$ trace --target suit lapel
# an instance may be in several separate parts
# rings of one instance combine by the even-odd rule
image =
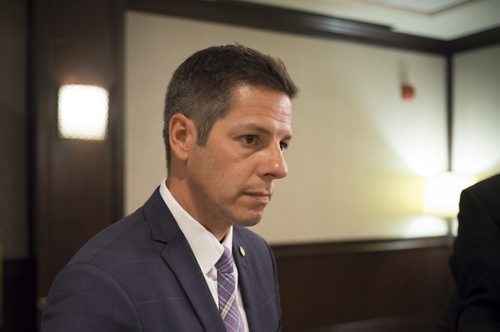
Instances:
[[[224,325],[207,284],[204,276],[188,244],[186,239],[183,237],[175,241],[168,244],[162,253],[162,257],[174,273],[190,301],[206,331],[221,331],[225,329]]]
[[[151,227],[153,239],[158,242],[164,243],[165,247],[161,253],[163,259],[175,275],[206,331],[223,331],[225,327],[207,284],[204,276],[187,241],[162,198],[158,190],[151,197],[144,206],[145,215]]]
[[[256,299],[253,292],[258,289],[254,284],[255,280],[251,275],[250,257],[253,253],[247,248],[236,227],[234,227],[233,238],[233,255],[238,271],[238,282],[241,293],[242,296],[250,332],[251,331],[261,331],[259,320],[256,313]]]

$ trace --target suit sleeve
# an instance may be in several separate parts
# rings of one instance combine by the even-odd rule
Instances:
[[[50,332],[69,331],[76,332],[91,331],[95,332],[102,331],[143,331],[133,305],[118,283],[104,271],[92,265],[86,264],[73,264],[65,267],[58,276],[51,288],[42,321],[42,332]]]
[[[460,312],[458,321],[459,327],[458,331],[478,331],[478,327],[482,331],[500,331],[500,231],[491,214],[474,191],[464,190],[460,198],[459,229],[450,263],[455,280],[460,301],[459,308]]]

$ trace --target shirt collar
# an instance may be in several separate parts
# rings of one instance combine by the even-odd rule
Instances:
[[[160,194],[187,240],[203,273],[207,275],[221,256],[224,250],[224,246],[232,251],[233,230],[232,225],[226,236],[222,244],[218,241],[216,237],[190,215],[174,198],[166,185],[166,180],[163,180],[160,186]]]

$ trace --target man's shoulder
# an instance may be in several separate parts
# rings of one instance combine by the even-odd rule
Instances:
[[[117,263],[123,258],[128,257],[136,251],[135,247],[144,245],[140,243],[150,231],[141,208],[102,230],[89,239],[78,251],[69,262],[68,265],[77,264],[105,265],[113,262]]]
[[[124,261],[147,259],[152,255],[157,255],[162,248],[155,239],[155,234],[171,233],[175,235],[175,229],[164,227],[165,220],[168,220],[168,208],[163,204],[158,190],[157,189],[145,203],[145,204],[134,212],[102,230],[91,238],[88,241],[75,255],[68,264],[92,264],[100,267],[119,264]]]
[[[498,210],[498,203],[500,200],[500,174],[498,174],[487,178],[475,184],[464,190],[465,193],[471,194],[484,204],[490,205]]]
[[[490,190],[495,191],[500,193],[500,173],[482,180],[466,189],[467,191],[480,192],[488,191]]]
[[[499,206],[500,198],[500,173],[491,177],[485,179],[464,190],[461,199],[461,204],[464,202],[474,202],[474,204],[480,204],[487,212],[497,223],[500,227],[500,210]]]

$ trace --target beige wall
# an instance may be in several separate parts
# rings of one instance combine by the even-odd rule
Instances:
[[[301,89],[300,95],[294,102],[294,140],[286,155],[290,173],[279,185],[263,221],[254,229],[273,243],[432,235],[443,234],[442,220],[424,217],[421,208],[421,176],[446,170],[445,100],[444,58],[437,56],[324,39],[299,36],[163,16],[129,12],[126,17],[126,125],[125,204],[127,213],[138,208],[165,176],[164,155],[161,134],[163,100],[166,86],[175,68],[194,51],[210,45],[238,42],[282,58]],[[400,99],[400,83],[403,78],[416,87],[416,98],[411,103]]]
[[[453,165],[454,169],[463,173],[470,173],[484,176],[500,172],[500,45],[457,54],[454,58],[455,117],[454,126],[454,156]]]

